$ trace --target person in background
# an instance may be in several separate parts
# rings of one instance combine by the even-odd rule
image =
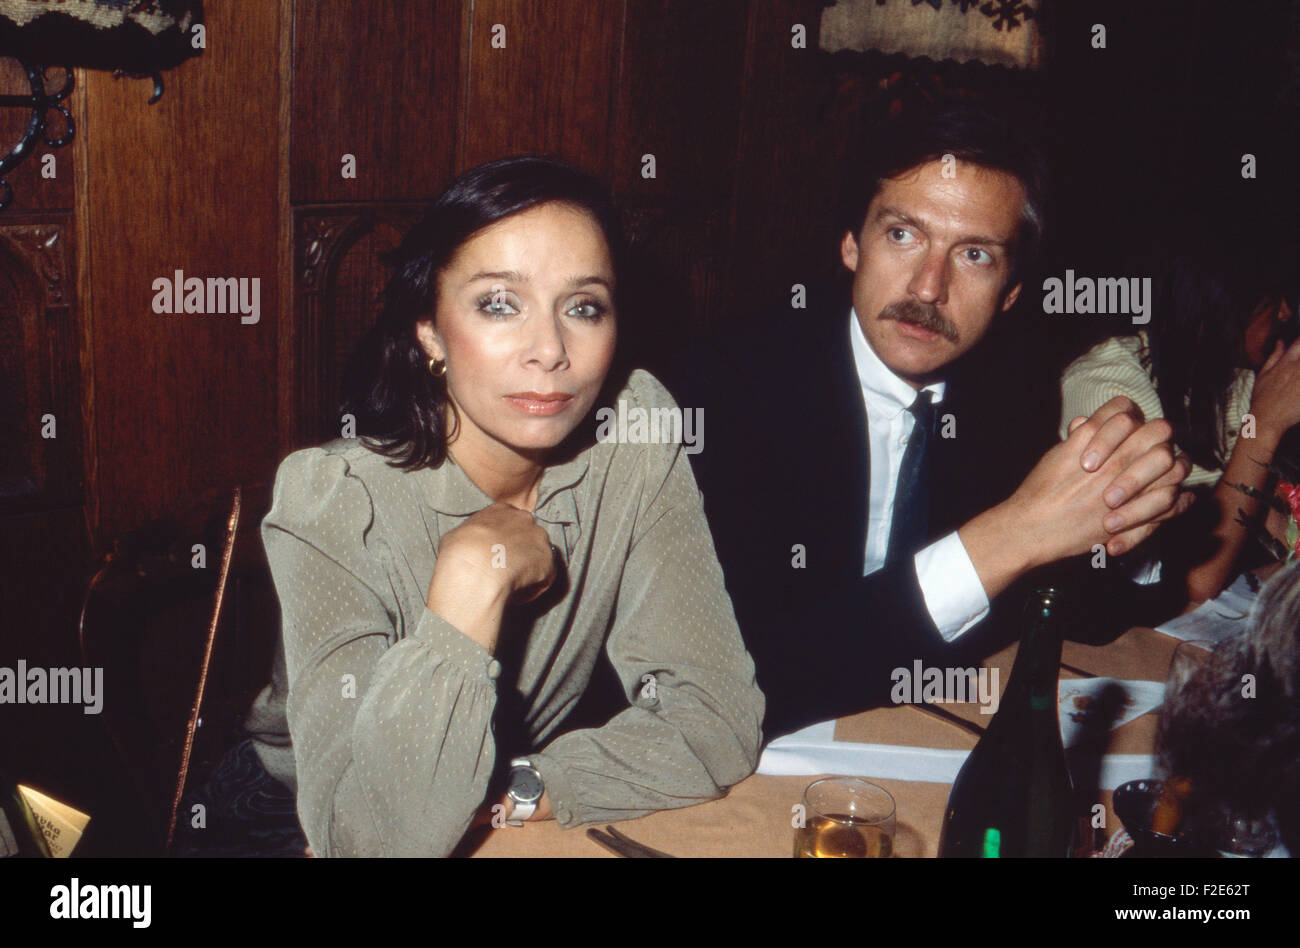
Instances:
[[[765,729],[770,737],[887,702],[897,667],[965,665],[1000,647],[1040,569],[1058,564],[1101,590],[1079,596],[1096,611],[1130,594],[1113,570],[1092,570],[1078,557],[1103,546],[1111,557],[1128,553],[1190,499],[1179,495],[1188,464],[1170,449],[1167,422],[1141,422],[1128,399],[1118,398],[1073,421],[1067,439],[1056,444],[1054,410],[1034,425],[1026,413],[1039,401],[1027,371],[979,345],[1019,297],[1043,235],[1046,161],[1013,116],[958,102],[906,113],[866,141],[842,197],[839,257],[852,286],[823,298],[810,292],[806,311],[786,307],[771,319],[745,318],[715,347],[687,358],[672,377],[682,404],[703,407],[710,432],[705,449],[693,457],[727,582],[769,706]],[[1134,622],[1126,615],[1088,617],[1090,629],[1120,632]],[[1015,377],[1020,389],[1009,397],[987,397],[998,377]]]
[[[550,160],[522,156],[467,171],[444,192],[398,247],[382,313],[348,367],[343,410],[355,417],[358,436],[295,452],[282,461],[262,533],[282,610],[288,721],[296,766],[298,814],[315,855],[450,855],[472,824],[554,818],[565,828],[596,820],[619,820],[716,798],[755,770],[764,702],[736,623],[688,460],[680,443],[626,443],[598,439],[598,409],[622,402],[629,413],[673,411],[672,397],[649,373],[616,369],[620,241],[615,210],[591,177]],[[624,707],[603,725],[564,731],[603,654],[617,675]]]
[[[1184,828],[1219,849],[1229,848],[1229,818],[1246,821],[1235,828],[1240,831],[1253,821],[1259,856],[1269,852],[1272,828],[1290,855],[1300,855],[1300,562],[1292,562],[1266,582],[1251,612],[1245,631],[1221,642],[1163,708],[1158,743],[1161,765],[1167,774],[1190,781],[1190,793],[1184,804]]]
[[[1300,342],[1294,342],[1296,323],[1294,285],[1288,286],[1287,254],[1271,244],[1262,249],[1252,244],[1248,251],[1219,252],[1207,247],[1174,254],[1160,269],[1150,326],[1134,334],[1108,338],[1071,363],[1062,374],[1061,434],[1065,435],[1070,418],[1089,413],[1117,395],[1132,399],[1148,419],[1164,418],[1174,426],[1174,443],[1194,461],[1186,486],[1199,491],[1199,505],[1172,534],[1181,537],[1177,544],[1163,544],[1168,558],[1184,561],[1173,569],[1185,578],[1187,600],[1200,601],[1216,596],[1254,551],[1246,544],[1261,505],[1236,488],[1239,483],[1263,490],[1283,436],[1300,421]]]

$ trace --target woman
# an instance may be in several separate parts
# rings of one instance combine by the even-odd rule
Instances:
[[[1294,324],[1294,290],[1285,253],[1272,255],[1252,244],[1248,255],[1235,260],[1213,252],[1180,254],[1163,268],[1149,331],[1108,339],[1069,365],[1062,376],[1062,437],[1068,432],[1069,419],[1090,413],[1116,395],[1128,395],[1149,418],[1164,417],[1174,426],[1174,441],[1194,464],[1185,484],[1210,495],[1199,517],[1193,512],[1179,530],[1199,523],[1200,536],[1187,537],[1186,598],[1197,602],[1214,597],[1237,571],[1251,528],[1239,521],[1238,511],[1253,519],[1260,506],[1234,486],[1241,483],[1263,490],[1282,437],[1300,421],[1300,343],[1282,341]]]
[[[452,184],[398,248],[382,314],[349,366],[344,404],[360,436],[293,453],[281,465],[263,535],[281,604],[289,689],[287,709],[297,765],[299,815],[315,855],[446,855],[476,820],[557,819],[562,826],[621,819],[717,797],[757,766],[763,702],[727,596],[689,464],[678,444],[597,442],[596,410],[623,401],[629,411],[671,411],[675,403],[655,378],[636,370],[619,390],[615,372],[619,241],[615,213],[591,178],[547,159],[503,159],[472,170]],[[601,727],[561,733],[565,720],[587,687],[603,649],[630,704]]]

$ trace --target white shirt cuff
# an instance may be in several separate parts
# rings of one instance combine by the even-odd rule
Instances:
[[[1132,564],[1128,570],[1128,577],[1132,582],[1143,585],[1148,585],[1160,582],[1162,561],[1158,559],[1153,559]]]
[[[942,637],[950,643],[985,617],[989,611],[989,601],[971,560],[956,531],[916,553],[914,560],[918,581],[930,615]]]

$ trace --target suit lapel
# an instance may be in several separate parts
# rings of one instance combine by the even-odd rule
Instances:
[[[949,382],[945,388],[945,397],[938,407],[936,422],[937,437],[931,440],[931,486],[929,532],[931,541],[941,537],[958,528],[970,515],[961,480],[963,467],[962,450],[974,433],[970,427],[971,420],[963,412],[962,389],[960,385]]]
[[[808,344],[802,357],[804,397],[797,400],[803,407],[803,424],[808,449],[804,461],[809,467],[810,481],[817,487],[807,495],[816,512],[810,521],[816,525],[822,547],[832,555],[836,576],[861,576],[864,561],[870,476],[867,419],[849,337],[849,307],[847,302],[841,311],[838,307],[808,318],[808,332],[799,334]]]

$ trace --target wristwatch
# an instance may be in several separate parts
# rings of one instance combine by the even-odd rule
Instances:
[[[514,806],[507,822],[511,825],[519,826],[534,813],[544,792],[544,786],[539,772],[526,757],[511,759],[507,794]]]

